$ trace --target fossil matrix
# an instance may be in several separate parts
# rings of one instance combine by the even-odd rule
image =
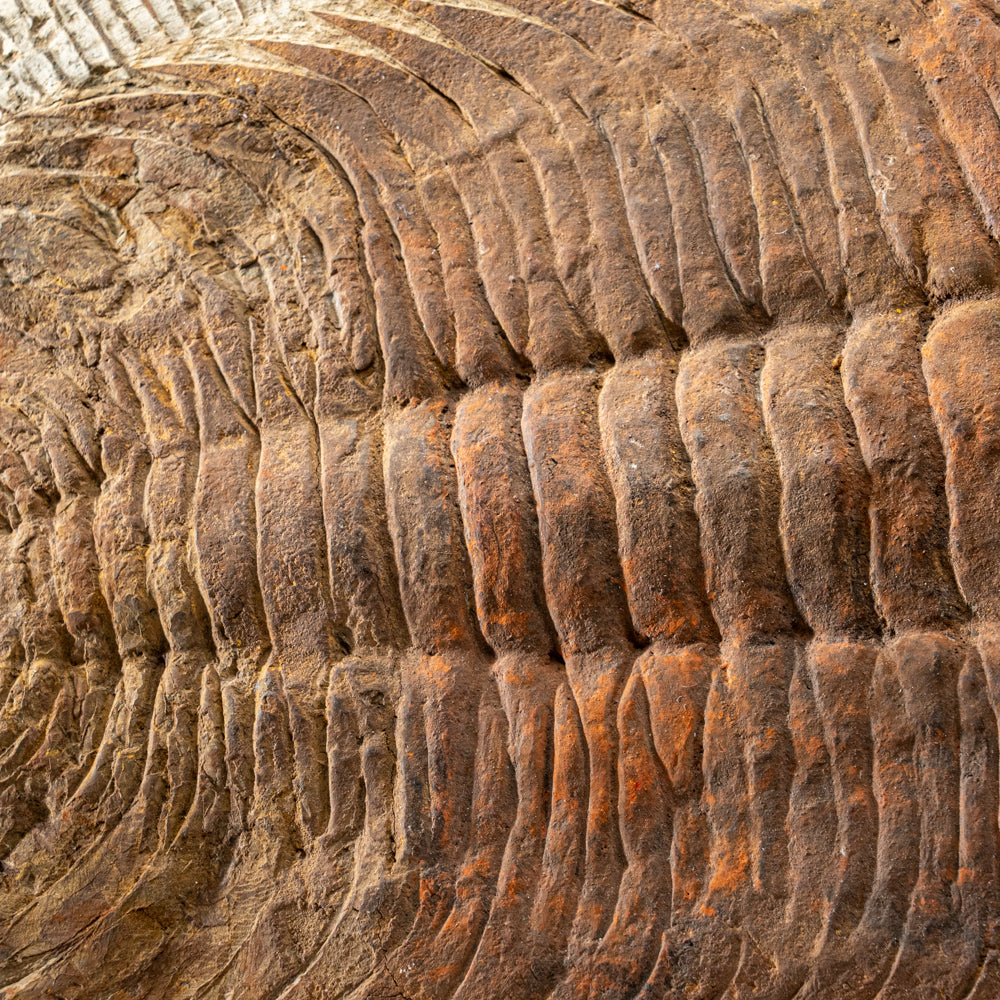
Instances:
[[[17,0],[0,8],[0,998],[18,1000],[998,1000],[1000,993],[1000,10],[994,0],[560,0]]]

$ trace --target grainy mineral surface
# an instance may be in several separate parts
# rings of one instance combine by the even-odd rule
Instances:
[[[0,17],[0,998],[29,1000],[999,1000],[1000,989],[1000,12],[995,0],[216,0],[10,0]]]

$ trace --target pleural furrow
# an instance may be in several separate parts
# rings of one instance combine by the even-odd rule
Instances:
[[[977,3],[901,10],[874,0],[811,10],[775,2],[555,5],[542,0],[421,2],[303,11],[279,39],[254,5],[96,5],[61,27],[83,63],[127,66],[131,81],[3,124],[0,163],[0,966],[8,997],[444,998],[905,1000],[931,985],[948,1000],[986,1000],[997,988],[1000,594],[1000,256],[998,252],[996,19]],[[25,54],[4,94],[45,93],[48,73],[76,80],[73,58]]]

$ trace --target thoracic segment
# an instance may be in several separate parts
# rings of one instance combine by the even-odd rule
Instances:
[[[984,4],[906,11],[873,2],[808,13],[777,3],[554,6],[527,1],[329,9],[291,39],[271,40],[250,16],[233,45],[253,62],[198,50],[198,32],[123,88],[8,121],[0,145],[0,970],[6,997],[357,997],[769,1000],[989,1000],[1000,990],[998,844],[1000,354],[1000,258],[996,245],[996,19]],[[111,13],[93,8],[94,31],[111,32]]]

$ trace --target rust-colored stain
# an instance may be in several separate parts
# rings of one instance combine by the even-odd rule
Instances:
[[[590,3],[361,0],[129,5],[67,0],[56,10],[0,9],[0,995],[7,1000],[876,1000],[997,1000],[1000,996],[1000,178],[1000,21],[986,0],[901,5],[886,0]]]

